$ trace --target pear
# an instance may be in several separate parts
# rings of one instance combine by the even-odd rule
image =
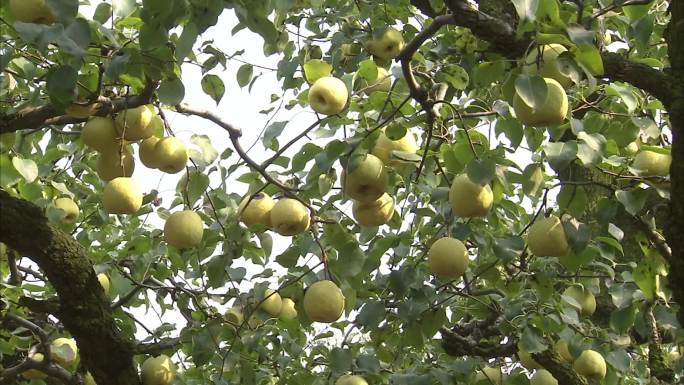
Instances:
[[[119,148],[100,153],[97,163],[97,175],[104,181],[109,181],[118,177],[131,177],[135,168],[135,162],[133,157],[129,150],[125,147],[121,153]]]
[[[548,217],[538,217],[529,229],[527,239],[529,249],[535,256],[550,256],[561,257],[565,256],[570,252],[570,248],[568,244],[564,228],[559,218],[553,214]]]
[[[348,91],[344,82],[337,78],[331,76],[328,76],[317,79],[309,90],[308,97],[309,104],[314,111],[326,115],[334,115],[343,111],[347,103],[348,97]]]
[[[303,233],[310,227],[310,214],[308,208],[296,199],[288,198],[282,198],[275,203],[270,212],[270,223],[273,229],[279,234],[285,236],[291,236]]]
[[[62,197],[55,200],[52,205],[56,208],[63,210],[65,214],[62,219],[62,223],[68,224],[72,224],[76,221],[79,216],[80,212],[79,208],[75,202],[71,199],[66,197]]]
[[[70,367],[76,362],[78,350],[75,340],[70,338],[65,338],[61,337],[54,340],[51,344],[51,356],[52,360],[58,364],[63,367]]]
[[[148,138],[143,140],[139,145],[139,149],[138,153],[140,161],[148,168],[157,169],[160,165],[155,155],[156,144],[160,141],[160,137],[152,136]]]
[[[288,298],[282,298],[282,307],[280,312],[277,317],[282,320],[289,320],[297,318],[297,312],[295,308],[295,303],[292,299]]]
[[[110,285],[110,281],[108,277],[105,273],[99,273],[98,275],[97,273],[97,278],[100,284],[101,285],[106,296],[109,295]]]
[[[584,350],[574,362],[573,365],[574,370],[579,374],[587,378],[600,380],[605,377],[607,369],[605,360],[601,354],[592,350]]]
[[[503,385],[504,376],[500,368],[496,368],[488,366],[485,366],[482,370],[477,372],[475,379],[475,383],[482,381],[490,381],[486,384]]]
[[[106,212],[110,214],[134,214],[141,208],[143,197],[142,191],[138,185],[133,179],[125,177],[120,177],[112,180],[105,186],[102,198],[103,206]]]
[[[564,340],[559,340],[555,343],[554,348],[555,352],[567,363],[571,364],[574,360],[574,358],[570,352],[569,349],[568,343]]]
[[[169,385],[173,383],[176,377],[176,366],[170,359],[168,356],[163,354],[156,357],[151,357],[145,360],[142,365],[142,381],[143,385]]]
[[[563,293],[563,295],[570,297],[574,299],[579,303],[580,307],[579,311],[581,315],[587,317],[593,315],[596,309],[597,304],[594,295],[588,289],[577,286],[569,286]]]
[[[196,246],[200,243],[203,237],[203,223],[201,217],[195,212],[191,210],[184,210],[171,214],[167,219],[164,228],[164,238],[167,243],[179,249],[184,249]]]
[[[379,158],[371,154],[365,154],[361,155],[357,154],[352,156],[348,161],[347,167],[342,176],[342,181],[344,193],[351,198],[360,202],[373,202],[382,196],[386,191],[389,179],[383,163]]]
[[[272,316],[277,317],[280,313],[282,309],[282,299],[278,292],[276,292],[268,288],[265,292],[265,299],[261,303],[259,308]]]
[[[428,266],[431,272],[440,278],[452,280],[461,277],[466,270],[469,261],[467,249],[461,241],[450,237],[443,237],[433,243],[428,252]]]
[[[47,4],[45,0],[10,0],[9,5],[9,11],[16,21],[28,23],[44,24],[49,25],[55,22],[56,18]]]
[[[339,377],[335,383],[335,385],[368,385],[367,381],[362,377],[357,375],[344,375],[340,377]]]
[[[86,123],[81,131],[81,139],[85,145],[99,152],[113,152],[112,149],[120,147],[120,141],[118,132],[116,130],[115,124],[113,119],[106,117],[93,117]]]
[[[231,308],[226,312],[226,317],[227,321],[235,325],[241,325],[244,319],[244,315],[241,308],[239,307],[235,307],[235,306]]]
[[[402,162],[398,160],[392,159],[392,152],[395,151],[410,153],[414,154],[418,151],[418,146],[412,133],[408,131],[406,133],[403,137],[396,140],[392,140],[385,134],[385,130],[383,128],[371,152],[374,155],[380,159],[385,165],[396,165]]]
[[[525,125],[536,127],[540,127],[557,126],[564,122],[569,110],[569,105],[567,96],[562,86],[555,80],[548,78],[544,78],[548,91],[546,99],[541,107],[534,109],[527,105],[523,99],[516,93],[513,98],[513,108],[518,119]]]
[[[535,373],[530,380],[530,385],[558,385],[558,382],[552,374],[548,371],[544,369],[538,369]]]
[[[460,217],[482,217],[487,215],[493,204],[493,193],[489,185],[483,185],[477,184],[471,181],[467,174],[459,174],[453,181],[449,193],[449,200],[454,214]]]
[[[637,173],[641,176],[668,176],[672,159],[671,155],[658,153],[653,151],[643,150],[636,154],[632,167],[638,170]]]
[[[152,164],[158,164],[158,169],[166,173],[173,174],[180,172],[184,169],[189,158],[186,146],[183,142],[184,141],[172,136],[161,138],[155,145]]]
[[[83,104],[79,103],[72,103],[68,106],[65,109],[66,114],[73,117],[80,118],[88,118],[92,116],[96,112],[98,108],[98,103],[87,104]]]
[[[336,321],[341,317],[344,310],[345,302],[345,298],[342,292],[334,282],[327,280],[322,280],[313,284],[306,290],[303,301],[303,308],[309,319],[316,322],[331,323]]]
[[[542,367],[539,363],[534,360],[530,353],[523,349],[519,348],[518,352],[517,354],[520,362],[526,369],[531,370],[542,368]]]
[[[355,201],[353,202],[352,211],[354,217],[361,226],[371,227],[376,226],[380,226],[389,222],[394,213],[394,199],[385,192],[380,198],[372,202],[363,202]]]
[[[364,94],[369,95],[374,92],[378,91],[385,92],[389,92],[391,88],[392,83],[391,78],[389,72],[385,68],[381,67],[377,67],[377,75],[374,80],[370,82],[364,78],[358,78],[355,83],[355,88]]]
[[[25,379],[31,380],[35,379],[40,380],[47,378],[47,374],[43,372],[36,369],[30,369],[21,373]],[[31,359],[38,362],[42,362],[44,359],[44,354],[36,352],[30,355]]]
[[[138,141],[152,136],[156,127],[155,124],[151,124],[155,115],[153,106],[149,105],[143,105],[138,107],[126,110],[121,112],[116,116],[115,121],[118,132],[128,141]]]
[[[366,47],[371,54],[381,59],[386,61],[394,59],[401,51],[404,47],[405,43],[402,33],[394,28],[390,27],[377,39],[370,41],[366,44]]]
[[[525,65],[522,72],[529,75],[539,75],[545,78],[550,78],[556,81],[565,89],[571,87],[574,83],[571,77],[562,72],[569,70],[557,59],[559,55],[567,51],[565,47],[559,44],[551,44],[541,47],[542,54],[540,60],[538,49],[532,49],[525,59]]]
[[[272,198],[268,194],[261,192],[254,194],[248,194],[241,202],[238,209],[240,220],[245,226],[250,227],[259,224],[267,227],[271,227],[271,211],[275,204]]]

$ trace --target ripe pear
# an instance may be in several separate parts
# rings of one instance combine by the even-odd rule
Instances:
[[[364,78],[358,78],[355,83],[355,88],[364,94],[369,95],[375,91],[388,92],[390,91],[392,83],[391,78],[389,72],[385,68],[381,67],[377,67],[377,76],[370,82]]]
[[[226,313],[226,317],[227,321],[235,325],[239,325],[243,322],[244,318],[244,315],[241,308],[239,307],[231,307]]]
[[[308,208],[296,199],[288,198],[282,198],[275,203],[270,212],[270,223],[273,229],[279,234],[285,236],[291,236],[303,233],[310,227],[310,214]]]
[[[154,147],[153,164],[158,164],[158,169],[166,173],[174,174],[184,170],[189,158],[186,146],[183,142],[184,141],[172,136],[161,138]]]
[[[559,340],[555,343],[554,348],[555,352],[567,363],[572,363],[574,360],[574,358],[570,352],[569,349],[567,341],[563,340]]]
[[[431,272],[440,278],[452,280],[461,277],[466,270],[469,261],[467,249],[461,241],[450,237],[443,237],[433,243],[428,252],[428,266]]]
[[[152,136],[148,138],[143,140],[139,145],[139,149],[138,153],[140,161],[148,168],[157,169],[160,165],[155,155],[155,151],[156,145],[160,140],[160,138],[156,136]]]
[[[153,106],[149,105],[143,105],[138,107],[122,111],[116,116],[115,121],[118,132],[128,141],[138,141],[154,135],[155,125],[151,124],[155,115]]]
[[[341,79],[330,76],[317,79],[309,90],[308,97],[309,104],[314,111],[326,115],[334,115],[343,111],[347,103],[348,97],[348,91],[345,84]]]
[[[297,311],[295,308],[295,303],[292,299],[288,298],[282,298],[282,307],[280,312],[277,317],[282,320],[289,320],[297,318]]]
[[[567,255],[570,250],[562,223],[558,217],[553,214],[548,217],[538,217],[529,229],[527,240],[529,249],[535,256],[549,256],[562,257]]]
[[[9,7],[10,12],[16,21],[28,23],[44,24],[48,25],[55,22],[56,18],[49,7],[47,5],[46,0],[10,0]]]
[[[367,381],[362,377],[357,375],[344,375],[337,379],[337,380],[334,385],[368,385]]]
[[[631,142],[623,148],[623,154],[628,155],[634,155],[638,153],[640,148],[640,144],[638,140],[637,141],[633,141]]]
[[[47,378],[47,374],[43,372],[36,369],[30,369],[21,373],[25,379],[31,380],[35,379],[40,380]],[[36,352],[30,355],[31,359],[38,362],[42,362],[44,359],[44,354]]]
[[[538,369],[535,373],[530,380],[530,385],[558,385],[558,382],[552,374],[548,371],[544,369]]]
[[[201,217],[195,212],[191,210],[184,210],[171,214],[166,220],[164,228],[164,238],[167,243],[179,249],[184,249],[196,246],[200,243],[203,237],[203,223]]]
[[[371,152],[374,155],[380,159],[385,165],[396,165],[402,163],[396,159],[392,159],[392,152],[395,151],[410,153],[415,154],[419,148],[412,133],[408,131],[406,133],[403,137],[396,140],[392,140],[385,134],[385,130],[383,128]]]
[[[105,273],[99,273],[98,275],[97,273],[97,278],[100,284],[101,285],[106,296],[109,294],[110,286],[110,281],[108,277]]]
[[[496,368],[488,366],[485,366],[482,370],[477,372],[475,379],[475,383],[482,381],[489,381],[488,384],[501,385],[503,384],[504,376],[500,368]]]
[[[379,158],[371,154],[365,154],[361,155],[353,155],[348,161],[347,167],[342,176],[342,181],[344,193],[351,198],[360,202],[373,202],[382,196],[386,191],[389,180],[384,164]]]
[[[345,298],[341,290],[334,282],[327,280],[322,280],[313,284],[306,290],[303,301],[303,307],[309,319],[316,322],[331,323],[336,321],[341,317],[344,310],[345,302]]]
[[[672,157],[668,154],[663,154],[652,151],[645,150],[639,152],[635,157],[632,167],[638,170],[638,175],[643,176],[666,176],[669,174]]]
[[[71,199],[67,197],[57,198],[53,203],[53,207],[64,210],[65,215],[62,219],[62,223],[68,224],[72,224],[76,221],[79,216],[80,212],[79,208],[75,202]]]
[[[163,354],[156,357],[150,357],[143,362],[142,369],[142,379],[143,385],[168,385],[172,384],[176,377],[176,367],[169,357]]]
[[[78,350],[75,340],[70,338],[65,338],[61,337],[54,340],[51,344],[51,356],[52,360],[58,364],[63,367],[70,367],[76,362]]]
[[[578,374],[591,379],[602,379],[605,377],[607,369],[605,360],[601,354],[592,350],[584,350],[574,362],[573,367]]]
[[[113,152],[113,149],[118,148],[120,145],[119,135],[116,129],[115,124],[113,119],[106,117],[93,117],[85,124],[81,132],[81,139],[85,145],[99,152]]]
[[[466,173],[458,175],[453,181],[449,193],[449,200],[454,214],[460,217],[482,217],[487,215],[493,204],[493,193],[489,185],[482,185],[472,182]]]
[[[272,316],[277,317],[280,313],[282,309],[282,299],[279,293],[274,291],[268,288],[265,292],[265,299],[261,303],[259,308]]]
[[[582,288],[578,286],[569,286],[563,293],[563,295],[568,296],[574,299],[579,303],[580,307],[580,314],[586,317],[590,316],[595,312],[597,305],[595,297],[592,292],[585,288]]]
[[[133,179],[125,177],[120,177],[114,179],[107,184],[104,189],[102,199],[104,210],[110,214],[134,214],[141,208],[143,197],[143,193],[139,186]]]
[[[535,48],[527,55],[523,69],[523,73],[530,75],[539,75],[545,78],[550,78],[557,81],[564,89],[571,87],[574,83],[571,77],[563,73],[564,69],[564,65],[558,60],[558,56],[567,50],[565,47],[559,44],[544,45],[541,49],[542,51],[541,59],[539,59],[539,50]]]
[[[361,226],[371,227],[376,226],[380,226],[389,222],[394,213],[394,199],[385,192],[380,198],[372,202],[363,202],[355,201],[353,202],[352,211],[354,217]]]
[[[386,61],[394,59],[401,51],[404,47],[405,43],[402,33],[394,28],[390,27],[377,39],[367,42],[366,47],[371,54],[381,59]]]
[[[544,78],[548,91],[546,99],[541,107],[534,109],[527,105],[520,96],[516,92],[513,98],[513,108],[519,121],[526,125],[536,127],[543,127],[560,125],[565,119],[568,114],[569,108],[568,98],[562,86],[555,80],[548,78]]]
[[[118,177],[131,177],[135,168],[135,162],[133,157],[129,150],[125,147],[121,153],[119,148],[115,148],[101,153],[98,158],[96,170],[99,177],[104,181],[109,181]]]
[[[268,194],[261,192],[254,194],[248,194],[241,202],[238,209],[240,220],[245,226],[250,227],[259,224],[267,227],[271,227],[271,211],[275,204],[272,198]]]
[[[526,369],[531,370],[542,368],[542,367],[539,363],[534,360],[530,353],[523,349],[519,349],[517,353],[520,362]]]

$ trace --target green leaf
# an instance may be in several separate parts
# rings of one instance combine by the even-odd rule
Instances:
[[[646,201],[647,195],[647,191],[639,189],[634,189],[632,190],[619,190],[615,192],[616,199],[621,203],[622,203],[628,213],[635,215],[644,207]]]
[[[636,316],[637,310],[636,305],[632,304],[622,309],[618,309],[612,312],[610,318],[610,324],[613,329],[620,334],[624,334],[631,328],[634,323]]]
[[[577,142],[573,141],[569,141],[565,142],[554,142],[548,143],[543,146],[544,151],[548,159],[550,166],[555,170],[561,170],[568,166],[571,162],[575,160],[577,155],[578,149]]]
[[[547,348],[542,337],[536,331],[529,327],[526,327],[523,332],[520,338],[519,344],[520,348],[530,353],[538,353],[543,351]]]
[[[573,53],[576,61],[582,66],[590,73],[595,76],[603,75],[604,71],[602,58],[598,49],[594,45],[586,44],[579,44]]]
[[[358,70],[356,75],[368,81],[373,81],[377,79],[378,75],[378,68],[374,60],[370,59],[365,60],[360,62],[358,66]],[[307,72],[307,79],[311,82],[313,82],[309,76]],[[332,71],[332,67],[330,65],[330,71]],[[327,65],[329,63],[323,62]],[[328,72],[329,75],[332,72]],[[307,64],[311,63],[311,61],[308,63]],[[306,64],[305,69],[306,71]]]
[[[79,4],[79,0],[47,0],[46,3],[52,12],[57,18],[57,19],[65,24],[71,21],[77,16]]]
[[[539,0],[512,0],[513,5],[514,5],[520,19],[521,20],[527,20],[533,22],[536,20],[537,8],[538,8]]]
[[[64,108],[72,101],[74,96],[73,94],[78,78],[78,71],[74,68],[70,66],[60,66],[47,74],[47,84],[46,89],[51,102],[60,108]]]
[[[548,89],[546,83],[542,77],[537,75],[532,76],[523,74],[518,76],[515,82],[515,89],[517,94],[523,101],[526,104],[533,109],[540,109],[544,104],[548,95]]]
[[[286,268],[290,268],[295,267],[300,255],[300,250],[296,247],[290,247],[281,254],[276,257],[276,262],[282,266]]]
[[[462,67],[454,64],[443,67],[441,71],[438,73],[437,78],[440,81],[445,81],[449,83],[454,89],[461,90],[465,89],[468,86],[470,79],[467,71]]]
[[[93,16],[93,19],[97,21],[101,24],[103,24],[107,22],[111,16],[112,10],[112,5],[108,3],[101,3],[97,5],[97,6]]]
[[[22,175],[18,173],[12,162],[8,156],[4,154],[0,154],[0,187],[8,187],[15,184],[21,180]]]
[[[202,151],[199,153],[191,149],[191,157],[196,161],[201,161],[204,165],[208,165],[212,163],[216,160],[218,156],[218,152],[213,145],[209,136],[205,135],[191,135],[191,142],[199,148]]]
[[[517,236],[506,236],[508,237],[498,238],[494,240],[493,249],[495,255],[504,262],[508,262],[517,259],[520,255],[524,247],[524,241],[521,237]]]
[[[470,162],[467,167],[467,173],[470,180],[476,184],[485,185],[489,183],[494,179],[496,172],[496,164],[493,159],[487,158],[481,158],[479,159],[475,159]]]
[[[312,84],[320,78],[328,76],[332,73],[332,66],[328,63],[322,60],[318,59],[310,60],[304,64],[304,70],[307,81]],[[377,76],[377,68],[376,70],[376,78]]]
[[[384,320],[386,312],[385,306],[382,302],[374,300],[368,300],[357,316],[356,321],[361,325],[366,327],[366,329],[371,330],[377,329],[380,323]]]
[[[349,371],[351,367],[352,361],[352,352],[348,349],[337,348],[333,348],[330,352],[328,357],[331,369],[333,373],[340,373]]]
[[[252,78],[253,72],[253,66],[250,64],[244,64],[239,67],[236,76],[239,87],[243,88],[249,84]]]
[[[562,221],[563,228],[571,248],[576,254],[580,254],[588,245],[591,238],[591,230],[589,226],[573,218]]]
[[[270,124],[266,129],[263,135],[262,142],[265,147],[276,151],[279,147],[277,139],[282,133],[284,129],[288,122],[286,121],[278,121]]]
[[[17,157],[12,157],[12,163],[17,172],[22,176],[27,183],[31,183],[37,179],[38,175],[38,166],[33,160],[29,159],[24,159]]]
[[[185,88],[182,82],[179,78],[175,78],[163,81],[158,89],[159,99],[162,103],[169,105],[175,105],[181,103],[185,95]]]
[[[189,23],[183,27],[183,30],[176,44],[175,57],[179,63],[183,61],[192,51],[193,46],[199,34],[199,31],[197,27],[194,23]]]
[[[660,275],[662,268],[662,263],[654,257],[644,257],[632,271],[632,277],[635,283],[644,294],[644,295],[649,301],[653,301],[660,292]]]
[[[500,118],[496,120],[495,129],[495,133],[499,136],[502,132],[510,142],[513,149],[517,149],[521,143],[524,133],[522,125],[518,119],[508,118]]]
[[[222,98],[225,92],[225,86],[223,81],[216,75],[210,74],[204,76],[201,81],[201,86],[203,91],[208,95],[215,101],[217,105]]]
[[[112,0],[112,4],[114,11],[115,16],[118,18],[123,18],[128,16],[133,13],[136,9],[136,0]]]

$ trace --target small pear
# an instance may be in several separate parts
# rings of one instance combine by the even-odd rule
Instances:
[[[87,104],[79,102],[77,103],[72,103],[65,108],[65,113],[70,116],[77,118],[88,118],[92,116],[97,111],[98,107],[98,103]]]
[[[326,115],[334,115],[343,111],[347,103],[348,97],[348,91],[344,82],[337,78],[331,76],[328,76],[317,79],[309,90],[308,97],[309,104],[314,111]]]
[[[380,198],[372,202],[363,202],[355,201],[353,202],[352,211],[354,217],[361,226],[371,227],[376,226],[380,226],[389,222],[394,213],[394,199],[385,192]]]
[[[61,337],[54,340],[51,344],[51,355],[52,359],[58,364],[63,367],[71,367],[75,363],[78,356],[78,351],[75,339]]]
[[[313,284],[306,290],[303,301],[303,308],[309,319],[316,322],[331,323],[336,321],[341,317],[344,310],[345,302],[345,298],[341,290],[334,282],[327,280],[322,280]]]
[[[254,194],[248,194],[241,202],[238,209],[240,220],[245,226],[250,227],[259,224],[267,227],[271,227],[271,211],[275,204],[272,198],[268,194],[261,192]]]
[[[272,316],[278,317],[282,309],[282,299],[279,293],[271,289],[266,289],[264,296],[265,299],[260,304],[259,308],[267,313]]]
[[[78,219],[80,212],[78,205],[70,198],[66,197],[56,199],[53,203],[53,207],[63,210],[65,214],[62,219],[62,223],[68,224],[72,224]]]
[[[538,369],[535,373],[530,380],[530,385],[558,385],[558,382],[552,374],[548,371],[544,369]]]
[[[169,357],[163,354],[156,357],[150,357],[143,362],[142,369],[142,381],[143,385],[169,385],[173,383],[176,377],[176,367]]]
[[[371,154],[358,154],[350,157],[345,170],[342,175],[342,182],[345,194],[356,201],[363,202],[373,202],[382,196],[386,191],[389,180],[384,164],[379,158]]]
[[[528,231],[527,242],[529,249],[535,256],[552,256],[559,257],[566,256],[570,251],[564,228],[559,218],[553,214],[548,217],[538,217]]]
[[[394,59],[401,51],[404,47],[405,43],[402,33],[393,27],[390,27],[377,39],[370,41],[366,44],[366,48],[375,56],[385,61]]]
[[[189,158],[186,146],[182,141],[176,137],[170,136],[161,139],[155,144],[154,153],[152,164],[158,164],[158,169],[166,173],[173,174],[180,172],[185,168]]]
[[[637,172],[639,176],[667,176],[670,170],[670,166],[672,162],[672,157],[668,154],[662,154],[654,151],[642,150],[635,157],[632,167],[638,170]]]
[[[280,312],[278,318],[282,320],[289,320],[297,318],[297,311],[295,308],[295,303],[292,299],[288,298],[282,298],[282,307]]]
[[[25,379],[31,380],[35,379],[40,380],[47,378],[47,374],[43,372],[36,369],[30,369],[21,373]],[[31,359],[38,362],[42,362],[44,359],[44,354],[36,352],[30,355]]]
[[[110,281],[108,277],[105,273],[99,273],[98,275],[97,273],[97,278],[100,284],[101,285],[106,296],[109,295],[110,285]]]
[[[119,134],[116,130],[115,124],[113,119],[106,117],[93,117],[86,123],[81,131],[81,139],[85,145],[99,152],[112,152],[112,148],[117,148],[120,144]]]
[[[133,179],[125,177],[120,177],[112,180],[106,185],[103,192],[102,201],[104,209],[110,214],[134,214],[141,208],[143,197],[143,193],[139,186]]]
[[[234,306],[227,311],[225,316],[227,321],[235,325],[241,325],[244,319],[244,315],[242,310],[240,307],[236,307]]]
[[[574,358],[571,353],[570,354],[569,347],[567,341],[563,340],[558,340],[554,345],[554,349],[559,356],[567,363],[571,364],[574,360]]]
[[[47,4],[45,0],[10,0],[9,5],[9,10],[15,20],[20,22],[42,24],[49,25],[55,22],[56,18]]]
[[[157,159],[155,155],[155,150],[156,144],[160,141],[160,137],[152,136],[148,138],[143,140],[139,145],[139,159],[147,168],[156,169],[160,166]]]
[[[155,124],[151,124],[154,116],[154,107],[150,105],[143,105],[138,107],[122,111],[116,116],[115,121],[118,132],[128,141],[138,141],[154,135]]]
[[[288,198],[280,198],[272,208],[270,214],[270,222],[273,229],[279,234],[285,236],[291,236],[303,233],[310,227],[310,214],[308,208],[296,199]]]
[[[591,316],[595,312],[597,305],[595,297],[592,292],[585,288],[584,289],[578,286],[569,286],[563,293],[563,295],[568,296],[574,299],[579,303],[580,307],[579,311],[581,315],[587,317]]]
[[[403,137],[396,140],[392,140],[385,134],[385,130],[383,128],[382,130],[371,152],[371,153],[379,158],[385,165],[396,165],[402,162],[392,158],[392,152],[395,151],[410,153],[414,154],[418,151],[418,146],[412,133],[408,131],[406,133]]]
[[[541,127],[556,126],[562,124],[568,115],[569,105],[568,99],[564,89],[557,81],[549,78],[544,78],[548,90],[546,99],[541,107],[534,109],[529,106],[525,102],[516,92],[513,98],[512,105],[518,119],[525,125],[536,127]]]
[[[490,186],[477,184],[471,181],[467,174],[459,174],[453,181],[449,193],[449,201],[455,215],[466,218],[471,217],[482,217],[487,215],[493,204],[493,193]]]
[[[133,157],[129,150],[125,147],[121,153],[119,148],[109,150],[99,155],[96,170],[99,177],[104,181],[109,181],[118,177],[131,177],[135,168],[135,162]]]
[[[431,272],[440,278],[452,280],[461,277],[466,270],[469,261],[467,249],[461,241],[450,237],[443,237],[433,243],[428,252],[428,266]]]
[[[166,220],[164,228],[164,238],[167,243],[179,249],[184,249],[196,246],[202,241],[203,235],[203,223],[201,217],[195,212],[191,210],[184,210],[171,214]]]
[[[357,375],[344,375],[337,379],[337,380],[334,385],[368,385],[367,381],[362,377]]]
[[[603,379],[605,376],[607,371],[606,362],[601,354],[592,350],[584,350],[574,362],[573,365],[574,370],[579,374],[590,379]]]
[[[523,73],[531,75],[539,75],[546,78],[550,78],[556,80],[562,87],[566,89],[572,86],[574,82],[571,77],[565,74],[567,70],[564,66],[558,59],[561,54],[567,51],[565,47],[559,44],[551,44],[541,47],[542,54],[540,60],[538,49],[532,49],[525,59],[525,65],[523,68]]]

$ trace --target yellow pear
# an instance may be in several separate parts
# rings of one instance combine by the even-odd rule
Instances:
[[[552,374],[548,371],[544,369],[538,369],[535,373],[530,380],[530,385],[558,385],[558,382]]]
[[[467,249],[461,241],[450,237],[443,237],[433,243],[428,252],[428,266],[431,272],[440,278],[452,280],[461,277],[466,270],[469,261]]]
[[[390,27],[377,39],[370,41],[366,44],[366,47],[371,54],[385,61],[394,59],[401,51],[404,47],[405,43],[402,33],[394,28]]]
[[[158,160],[155,155],[155,151],[156,145],[160,140],[160,138],[156,136],[152,136],[148,138],[143,140],[139,145],[139,149],[138,153],[140,161],[147,167],[153,169],[157,169],[160,165],[158,164]]]
[[[355,88],[364,94],[369,95],[376,91],[389,92],[391,88],[392,82],[389,72],[385,68],[381,67],[377,67],[377,75],[374,80],[370,82],[364,78],[359,77],[355,83]]]
[[[201,217],[195,212],[191,210],[184,210],[171,214],[167,219],[164,228],[164,238],[167,243],[179,249],[183,249],[193,247],[200,243],[203,237],[203,223]]]
[[[336,380],[335,385],[368,385],[367,381],[362,377],[357,375],[344,375],[342,376]]]
[[[574,299],[579,303],[580,307],[579,311],[581,315],[586,317],[591,315],[595,312],[597,305],[595,298],[592,292],[585,288],[582,288],[578,286],[569,286],[563,293],[563,295],[568,296]]]
[[[449,200],[454,214],[460,217],[482,217],[487,215],[493,204],[493,193],[489,185],[482,185],[472,182],[465,172],[454,178],[449,193]]]
[[[563,340],[559,340],[555,343],[554,348],[555,352],[561,357],[561,359],[567,363],[571,363],[574,361],[574,357],[572,355],[569,350],[569,347],[567,341]]]
[[[102,199],[104,209],[110,214],[134,214],[139,210],[142,204],[143,196],[142,191],[138,185],[133,179],[125,177],[120,177],[112,180],[105,186]]]
[[[142,365],[142,379],[143,385],[169,385],[173,383],[176,377],[176,367],[175,365],[168,356],[163,354],[156,357],[151,357],[145,360]]]
[[[280,312],[278,318],[282,320],[289,320],[297,318],[297,312],[295,308],[295,303],[292,299],[288,298],[282,298],[282,307]]]
[[[317,79],[309,90],[308,97],[309,104],[314,111],[326,115],[334,115],[343,111],[347,103],[348,97],[348,91],[345,84],[341,79],[330,76]]]
[[[322,280],[313,284],[306,290],[303,301],[303,308],[309,319],[316,322],[331,323],[336,321],[341,317],[344,310],[345,302],[345,298],[342,292],[334,282],[327,280]]]
[[[158,165],[158,169],[166,173],[173,174],[177,173],[185,169],[187,163],[189,158],[186,146],[182,141],[176,137],[170,136],[160,139],[156,144],[154,150],[154,154],[152,163]]]
[[[573,365],[574,370],[579,374],[590,379],[602,379],[605,377],[607,369],[605,360],[601,354],[592,350],[584,350],[574,362]]]
[[[70,367],[76,362],[78,350],[75,340],[70,338],[65,338],[61,337],[54,340],[51,344],[51,359],[61,366],[66,367]]]
[[[62,219],[62,223],[68,224],[72,224],[76,221],[79,216],[80,212],[79,208],[75,202],[71,199],[67,197],[57,198],[53,203],[53,207],[63,210],[65,214]]]
[[[389,180],[384,164],[379,158],[371,154],[364,154],[360,155],[354,155],[349,158],[346,170],[342,173],[342,181],[344,193],[351,198],[360,202],[373,202],[382,196],[386,191]]]
[[[231,308],[226,312],[226,317],[227,321],[235,325],[241,325],[244,319],[244,315],[241,308],[239,307],[235,307],[235,306]]]
[[[271,211],[275,204],[272,198],[268,194],[261,192],[254,194],[248,194],[241,202],[238,209],[240,220],[245,226],[250,227],[259,224],[269,227],[271,226]]]
[[[264,295],[264,299],[260,304],[259,308],[267,313],[272,316],[277,317],[280,313],[282,309],[282,299],[279,293],[274,291],[271,289],[267,289]]]
[[[519,348],[517,354],[520,362],[526,369],[530,370],[542,368],[542,367],[539,363],[534,360],[530,353],[523,349]]]
[[[280,198],[273,206],[270,212],[270,223],[274,231],[283,236],[291,236],[303,233],[310,227],[310,214],[308,208],[296,199],[288,198]]]
[[[399,164],[402,162],[392,158],[392,152],[396,151],[416,154],[418,146],[412,133],[408,131],[406,133],[403,137],[396,140],[392,140],[385,134],[385,130],[383,128],[371,152],[374,155],[380,159],[385,165],[394,165]]]
[[[133,156],[127,148],[124,148],[122,153],[118,147],[109,151],[100,153],[97,163],[97,175],[104,181],[109,181],[118,177],[131,177],[135,168],[135,162]]]
[[[669,174],[672,157],[668,154],[663,154],[652,151],[645,150],[639,152],[635,157],[632,167],[638,170],[637,173],[641,176],[666,176]]]
[[[528,231],[527,242],[530,252],[537,256],[550,256],[561,257],[567,255],[570,250],[562,223],[558,217],[554,215],[547,217],[538,217]]]
[[[489,383],[496,385],[502,385],[504,380],[504,376],[500,368],[496,368],[488,366],[485,366],[482,370],[477,372],[475,379],[475,383],[482,381],[489,381]]]
[[[113,152],[114,149],[119,148],[120,144],[119,134],[116,130],[115,124],[113,119],[106,117],[93,117],[85,124],[81,132],[81,139],[85,145],[99,152]]]
[[[55,16],[47,5],[46,0],[10,0],[9,7],[10,12],[16,21],[28,23],[44,24],[48,25],[53,23],[56,19]]]
[[[138,107],[119,112],[115,119],[116,126],[119,133],[128,141],[138,141],[154,135],[155,125],[151,124],[155,115],[153,106],[149,105],[143,105]]]
[[[47,374],[43,372],[36,369],[30,369],[21,373],[24,378],[30,380],[34,379],[41,380],[47,378]],[[36,352],[30,355],[31,359],[38,362],[42,362],[44,359],[44,354]]]
[[[394,213],[394,199],[385,192],[381,197],[374,201],[370,202],[353,201],[352,212],[354,217],[358,223],[362,226],[370,227],[375,226],[380,226],[389,222]]]
[[[80,118],[88,118],[92,116],[96,112],[98,108],[98,103],[87,104],[83,104],[79,103],[72,103],[68,106],[65,109],[66,114],[73,117]]]
[[[105,273],[99,273],[98,275],[97,273],[97,278],[100,284],[101,285],[106,296],[109,295],[110,285],[110,281],[108,277]]]
[[[548,78],[544,78],[548,91],[546,99],[541,107],[534,109],[527,105],[520,96],[516,92],[513,98],[513,108],[519,121],[527,126],[543,127],[560,125],[565,119],[569,110],[569,105],[567,96],[562,86],[555,80]]]
[[[525,59],[525,64],[523,68],[523,73],[531,75],[539,75],[545,78],[550,78],[557,81],[562,87],[566,89],[572,86],[574,82],[571,77],[563,73],[564,67],[562,63],[558,61],[558,56],[568,50],[560,44],[550,44],[541,46],[542,54],[539,60],[539,53],[537,48],[532,49]]]
[[[637,141],[633,141],[631,142],[623,148],[623,154],[628,155],[634,155],[638,153],[640,148],[640,143],[637,139]]]

